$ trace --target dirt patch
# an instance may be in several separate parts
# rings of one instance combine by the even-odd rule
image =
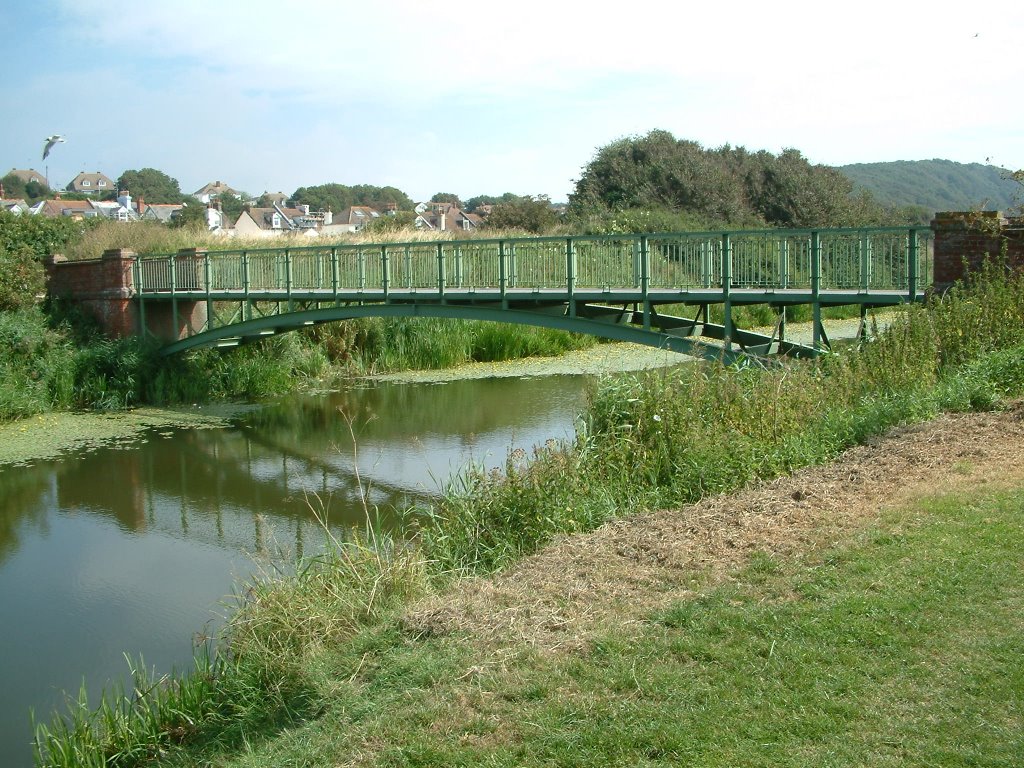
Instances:
[[[614,521],[589,534],[566,537],[494,578],[467,580],[450,593],[422,601],[408,611],[402,622],[411,632],[427,634],[467,634],[495,650],[525,645],[547,652],[578,648],[607,626],[638,622],[658,608],[724,582],[758,552],[793,558],[851,536],[877,518],[884,509],[932,495],[1010,487],[1024,483],[1024,404],[1019,402],[1000,412],[944,415],[932,422],[900,429],[846,452],[836,463],[808,469],[734,494],[711,497],[693,505]]]

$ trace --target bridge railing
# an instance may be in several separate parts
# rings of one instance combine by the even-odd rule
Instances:
[[[329,293],[411,291],[442,292],[448,289],[514,291],[636,290],[679,291],[714,289],[897,291],[924,288],[932,278],[932,236],[930,228],[779,230],[491,239],[234,249],[140,256],[136,265],[136,291],[141,294],[243,294],[306,291]]]

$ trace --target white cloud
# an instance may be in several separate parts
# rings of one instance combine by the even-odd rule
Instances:
[[[715,146],[726,142],[775,151],[791,145],[821,163],[941,156],[964,161],[996,156],[1006,165],[1024,166],[1024,145],[1014,127],[1024,124],[1024,106],[1008,93],[1024,79],[1024,58],[1016,52],[1024,34],[1024,17],[1010,1],[975,5],[869,0],[856,6],[804,2],[692,4],[643,0],[608,7],[532,0],[455,7],[399,0],[383,4],[326,1],[179,2],[138,4],[122,13],[100,13],[87,3],[63,2],[60,9],[63,49],[103,51],[103,57],[76,59],[77,83],[56,71],[45,89],[52,125],[83,123],[90,105],[123,130],[150,136],[149,142],[122,141],[116,161],[130,168],[162,162],[190,188],[220,175],[252,192],[327,181],[391,183],[420,195],[444,188],[464,194],[512,189],[564,196],[595,148],[619,136],[659,128]],[[103,61],[102,83],[89,62]],[[439,137],[437,147],[422,139],[429,132]]]

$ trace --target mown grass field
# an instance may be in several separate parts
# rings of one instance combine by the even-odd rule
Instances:
[[[378,627],[324,656],[316,673],[320,695],[318,717],[305,725],[251,738],[232,759],[204,749],[170,761],[171,765],[193,765],[204,759],[231,766],[298,765],[489,766],[553,765],[848,766],[878,765],[1009,766],[1024,762],[1024,590],[1020,554],[1024,545],[1024,489],[975,496],[946,496],[891,510],[840,544],[787,560],[760,552],[721,585],[647,615],[641,623],[613,629],[571,653],[539,653],[528,646],[511,646],[498,653],[476,646],[473,637],[412,638],[393,624]]]

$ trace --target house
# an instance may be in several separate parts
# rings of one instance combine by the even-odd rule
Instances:
[[[33,215],[40,215],[53,218],[67,217],[75,219],[84,219],[104,217],[115,221],[126,222],[137,220],[139,216],[132,206],[130,195],[124,193],[117,201],[77,200],[64,200],[59,197],[49,200],[44,200],[29,208],[28,212]]]
[[[26,184],[34,182],[48,188],[48,185],[44,176],[33,169],[22,170],[20,169],[13,169],[6,175],[13,175]]]
[[[343,231],[352,233],[362,231],[366,225],[381,215],[377,210],[368,206],[351,206],[341,213],[335,219],[335,223],[342,225]]]
[[[239,236],[260,237],[269,237],[288,234],[297,236],[316,237],[322,233],[348,231],[337,227],[337,223],[331,211],[311,211],[309,205],[300,205],[296,207],[286,207],[276,204],[272,207],[252,207],[242,213],[234,224],[235,233]]]
[[[29,209],[29,213],[33,215],[40,215],[52,218],[68,217],[74,219],[96,218],[102,214],[94,206],[92,200],[63,200],[59,198],[41,201]]]
[[[291,208],[284,208],[278,204],[271,207],[253,207],[241,213],[234,226],[238,236],[264,237],[293,232],[299,229],[292,219],[302,216],[302,210]]]
[[[288,195],[280,191],[276,192],[277,193],[264,192],[260,199],[267,202],[271,205],[275,205],[286,206],[288,199]]]
[[[241,193],[235,190],[223,182],[219,180],[205,185],[192,194],[193,196],[205,204],[209,204],[213,200],[224,195],[229,195],[233,196],[237,199],[241,199]]]
[[[414,221],[415,228],[440,231],[453,230],[473,230],[483,225],[482,217],[474,213],[467,213],[450,203],[421,203],[416,206],[417,215]]]
[[[166,224],[170,223],[174,214],[183,209],[183,204],[147,204],[140,200],[137,207],[140,219],[147,221],[155,221]]]
[[[78,174],[66,187],[67,191],[88,194],[104,194],[116,190],[116,184],[110,178],[99,172],[87,173],[83,171]]]
[[[24,199],[8,199],[2,197],[2,187],[0,187],[0,210],[6,211],[15,215],[21,215],[29,212],[29,207]]]

